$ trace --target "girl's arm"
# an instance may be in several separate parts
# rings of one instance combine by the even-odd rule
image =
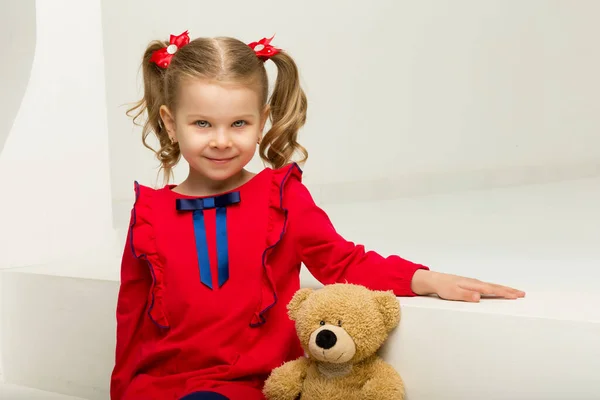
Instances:
[[[290,193],[288,197],[290,202],[288,209],[289,229],[300,259],[314,276],[323,284],[340,283],[350,283],[359,284],[373,290],[391,290],[398,296],[407,296],[436,294],[444,299],[470,301],[478,301],[481,293],[510,298],[524,297],[524,293],[517,290],[472,279],[429,271],[427,267],[407,260],[395,255],[388,257],[384,257],[373,251],[366,251],[364,247],[348,241],[338,234],[325,212],[317,206],[306,187],[300,181],[291,181],[289,187]]]
[[[118,295],[116,316],[117,322],[115,365],[111,377],[110,394],[112,400],[118,400],[122,398],[138,367],[139,346],[141,342],[141,332],[144,320],[148,296],[151,285],[151,277],[146,262],[137,258],[133,254],[129,245],[131,239],[128,234],[127,244],[122,257],[120,290]]]

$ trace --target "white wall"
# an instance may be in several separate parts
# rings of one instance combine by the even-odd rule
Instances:
[[[309,119],[300,139],[311,153],[304,179],[313,185],[377,180],[391,177],[396,186],[419,184],[428,188],[483,185],[500,172],[504,182],[533,181],[568,171],[566,178],[600,172],[600,104],[596,99],[600,89],[600,52],[596,51],[600,28],[596,23],[600,2],[588,1],[569,2],[536,0],[513,2],[471,0],[453,1],[431,0],[361,2],[351,6],[345,1],[272,2],[215,2],[171,1],[167,7],[160,1],[129,1],[103,0],[103,16],[113,194],[115,201],[124,201],[129,210],[134,178],[149,184],[156,182],[156,159],[141,144],[140,129],[133,128],[122,105],[140,98],[139,60],[147,42],[189,29],[192,36],[231,35],[247,42],[276,33],[275,43],[292,53],[299,65],[309,101]],[[176,179],[184,179],[186,168],[178,168]]]
[[[4,38],[3,58],[4,62],[0,62],[0,85],[1,89],[0,104],[0,153],[1,153],[25,92],[32,64],[35,45],[35,0],[23,0],[12,2],[3,2],[0,17],[0,37]],[[2,354],[0,351],[0,382],[3,376]],[[0,294],[0,310],[2,310],[1,297]],[[0,330],[0,343],[2,343],[1,334]]]
[[[31,69],[35,45],[35,0],[22,0],[2,3],[0,15],[0,37],[4,38],[3,43],[3,60],[0,64],[0,86],[2,95],[0,97],[0,153],[1,153],[25,92]]]
[[[47,262],[57,258],[71,257],[76,254],[87,254],[112,240],[111,205],[108,146],[100,9],[100,1],[57,0],[52,2],[36,0],[36,48],[27,88],[13,125],[0,154],[0,179],[3,189],[0,201],[0,268],[15,267]],[[11,62],[6,58],[3,63]]]

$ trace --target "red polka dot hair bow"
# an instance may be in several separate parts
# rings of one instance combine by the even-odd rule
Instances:
[[[257,56],[264,61],[268,60],[271,57],[275,55],[281,51],[280,49],[273,47],[270,43],[274,37],[274,36],[268,39],[264,38],[257,42],[253,42],[248,45],[250,47],[254,50]]]
[[[182,47],[186,45],[191,41],[187,30],[178,36],[170,35],[170,41],[168,46],[155,51],[151,57],[150,62],[153,62],[162,68],[167,68],[169,65],[174,54]]]

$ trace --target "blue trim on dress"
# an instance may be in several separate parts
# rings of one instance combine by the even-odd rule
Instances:
[[[159,323],[152,317],[151,312],[153,310],[155,299],[154,292],[154,288],[156,284],[156,278],[153,265],[148,259],[146,254],[136,254],[134,246],[134,233],[133,229],[135,225],[137,220],[136,207],[139,197],[140,193],[139,183],[135,180],[135,193],[136,195],[134,205],[132,211],[132,221],[129,228],[130,244],[132,255],[137,259],[143,260],[147,263],[152,276],[153,281],[153,285],[151,289],[151,303],[147,311],[148,316],[155,325],[162,329],[166,329],[170,327],[168,326],[162,325]]]
[[[266,260],[267,252],[275,247],[282,239],[287,227],[288,209],[283,207],[283,190],[290,175],[294,168],[297,168],[301,175],[303,172],[296,162],[289,168],[280,185],[280,200],[279,208],[284,211],[284,220],[283,227],[281,231],[279,239],[275,243],[264,250],[262,258],[262,264],[264,272],[267,276]],[[265,313],[275,306],[278,300],[277,294],[273,282],[269,279],[274,298],[273,303],[268,306],[257,314],[260,322],[254,323],[250,323],[250,327],[258,327],[262,325],[266,322]]]

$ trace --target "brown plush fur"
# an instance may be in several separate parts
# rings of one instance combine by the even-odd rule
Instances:
[[[397,299],[392,292],[371,291],[361,286],[348,284],[334,284],[318,290],[302,289],[295,294],[288,306],[290,318],[295,321],[298,336],[308,356],[289,362],[274,370],[265,384],[264,391],[267,400],[316,400],[320,399],[335,400],[404,400],[404,388],[402,380],[398,373],[378,356],[377,352],[392,330],[398,325],[400,318],[400,307]]]

